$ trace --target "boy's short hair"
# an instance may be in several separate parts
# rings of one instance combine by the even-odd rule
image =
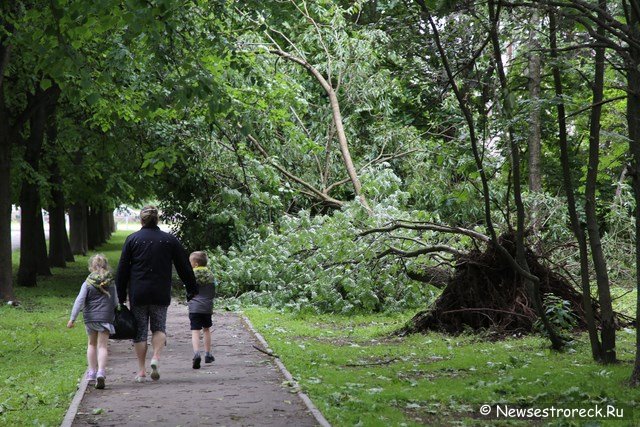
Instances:
[[[208,257],[204,251],[195,251],[190,254],[189,259],[191,262],[195,262],[199,266],[203,267],[207,265],[208,261]]]

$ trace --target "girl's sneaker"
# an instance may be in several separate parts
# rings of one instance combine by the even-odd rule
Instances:
[[[88,370],[86,374],[86,380],[89,381],[96,381],[96,377],[97,375],[96,371],[90,370]]]
[[[105,387],[105,375],[104,371],[98,371],[96,375],[96,383],[95,388],[98,389],[104,389]]]

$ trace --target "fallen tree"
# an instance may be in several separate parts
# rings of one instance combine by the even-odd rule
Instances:
[[[524,334],[536,331],[536,323],[540,320],[524,278],[513,266],[512,261],[516,251],[514,232],[508,232],[500,236],[497,246],[487,237],[475,231],[462,228],[426,223],[396,222],[384,227],[365,231],[360,236],[376,233],[385,233],[402,228],[406,229],[461,234],[471,237],[479,244],[473,249],[465,252],[442,245],[422,245],[416,250],[401,250],[392,246],[377,256],[382,257],[391,255],[407,258],[444,251],[454,257],[454,270],[441,294],[429,308],[416,314],[398,333],[402,335],[420,332],[433,331],[455,334],[468,330],[475,331],[490,330],[499,335]],[[586,329],[585,313],[582,295],[562,276],[543,263],[534,251],[527,249],[525,254],[530,273],[538,278],[543,300],[553,296],[567,303],[567,307],[576,319],[576,328]],[[616,317],[618,325],[629,324],[630,319],[618,313]],[[600,321],[597,303],[593,301],[596,312],[596,321]]]

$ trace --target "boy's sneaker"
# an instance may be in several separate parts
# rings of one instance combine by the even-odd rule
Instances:
[[[96,379],[96,375],[97,375],[96,371],[90,370],[88,372],[87,370],[86,379],[88,381],[95,381]]]
[[[198,355],[194,355],[192,363],[192,368],[195,369],[200,369],[201,363],[201,358],[200,354],[196,354]]]
[[[103,371],[98,371],[96,378],[96,383],[95,388],[98,389],[104,389],[105,387],[105,375]]]
[[[215,359],[213,355],[211,354],[206,354],[205,357],[205,363],[212,363]]]

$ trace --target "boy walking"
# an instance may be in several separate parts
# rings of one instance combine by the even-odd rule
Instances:
[[[205,355],[205,363],[212,363],[215,359],[211,352],[211,335],[213,300],[215,296],[215,286],[216,284],[214,276],[207,266],[208,261],[206,253],[201,251],[197,251],[190,254],[189,260],[193,269],[198,287],[198,294],[191,299],[188,304],[189,310],[190,328],[192,332],[192,343],[194,354],[192,362],[193,369],[199,369],[201,364],[200,346],[200,331],[203,330],[203,336]]]

